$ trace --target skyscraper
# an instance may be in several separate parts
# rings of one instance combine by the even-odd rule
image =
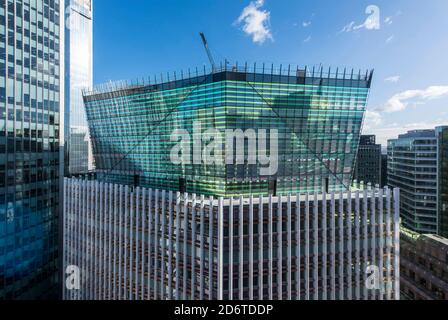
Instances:
[[[388,145],[388,184],[392,187],[396,187],[401,189],[401,211],[403,226],[413,231],[424,234],[439,234],[441,231],[441,214],[443,207],[439,208],[441,191],[444,187],[438,183],[444,180],[443,173],[444,164],[443,159],[443,153],[439,152],[439,147],[444,136],[440,134],[445,130],[444,127],[439,127],[434,130],[415,130],[399,136],[398,139],[389,140]]]
[[[361,125],[371,85],[372,72],[361,73],[353,70],[280,67],[262,65],[226,66],[212,73],[191,71],[175,74],[151,83],[130,85],[122,84],[106,85],[85,93],[84,97],[97,168],[97,175],[105,181],[208,195],[260,195],[347,190],[351,184],[355,156],[358,146]],[[239,146],[233,139],[215,144],[231,146],[225,156],[241,153],[243,161],[217,162],[205,165],[203,153],[207,144],[202,138],[209,129],[218,134],[230,131],[244,133]],[[191,144],[181,145],[187,159],[180,164],[172,161],[172,151],[177,142],[173,142],[173,132],[191,137]],[[260,163],[260,155],[276,160],[273,174],[263,174],[264,168],[274,167],[273,162]],[[257,151],[249,153],[249,145],[259,147]],[[277,155],[266,151],[274,149],[274,142]],[[263,139],[258,139],[263,131]]]
[[[0,299],[52,298],[56,296],[59,290],[57,269],[59,265],[58,242],[60,187],[63,170],[63,151],[64,73],[64,0],[0,0]]]
[[[93,159],[85,111],[82,94],[82,89],[92,87],[93,81],[93,13],[92,0],[66,0],[66,4],[65,15],[66,19],[65,40],[65,62],[66,66],[65,81],[65,149],[65,175],[84,174],[93,169]]]
[[[373,186],[381,184],[381,169],[382,165],[381,152],[381,145],[376,144],[376,139],[375,135],[362,135],[360,141],[359,150],[354,172],[354,179],[360,182],[362,181],[366,184],[371,183]]]

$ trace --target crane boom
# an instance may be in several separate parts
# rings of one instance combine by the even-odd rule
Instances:
[[[209,60],[212,67],[212,71],[214,72],[216,71],[216,67],[215,62],[211,53],[210,49],[208,45],[208,42],[204,34],[204,33],[201,32],[200,35],[201,38],[205,49]]]

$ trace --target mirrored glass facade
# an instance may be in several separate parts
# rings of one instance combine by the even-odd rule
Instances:
[[[85,112],[82,94],[82,88],[91,88],[93,81],[93,53],[92,43],[93,39],[92,0],[66,0],[65,19],[65,63],[66,67],[65,80],[65,149],[65,174],[68,175],[87,173],[93,169],[93,158]]]
[[[347,190],[351,184],[361,128],[371,83],[372,72],[363,73],[346,70],[275,68],[270,66],[238,67],[222,67],[211,75],[204,70],[204,75],[191,72],[169,76],[155,84],[143,84],[129,85],[121,83],[106,85],[84,95],[98,176],[106,181],[201,194],[223,196],[284,194],[292,192],[314,192]],[[268,155],[272,152],[271,141],[273,129],[278,131],[278,172],[268,176],[262,174],[263,163],[249,164],[248,139],[244,146],[244,164],[216,164],[210,165],[190,163],[174,164],[169,155],[177,143],[170,140],[174,130],[182,130],[192,136],[190,159],[200,156],[205,146],[203,142],[195,140],[194,130],[199,122],[201,134],[213,127],[223,133],[227,130],[266,130],[266,146],[258,148],[258,153],[263,152]]]
[[[63,0],[0,0],[0,299],[30,299],[55,297],[58,291],[57,277],[58,259],[58,222],[60,175],[62,171],[60,147],[60,117],[63,107],[61,100],[63,93],[63,50],[61,46],[62,38]]]

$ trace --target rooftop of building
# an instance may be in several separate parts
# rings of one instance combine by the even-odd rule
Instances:
[[[376,136],[374,135],[361,135],[360,140],[360,145],[366,146],[366,145],[370,146],[372,145],[376,145]]]
[[[405,236],[408,240],[415,241],[431,241],[438,245],[446,246],[448,249],[448,239],[434,234],[422,234],[404,227],[401,227],[400,233],[401,231],[402,236]]]
[[[442,237],[437,235],[424,235],[426,238],[431,240],[448,247],[448,239]]]
[[[412,130],[407,132],[407,133],[399,135],[398,139],[415,138],[434,138],[435,136],[435,130],[431,129],[427,130]]]
[[[445,129],[448,129],[448,126],[437,126],[439,127],[435,127],[435,129],[425,129],[411,130],[406,133],[402,134],[399,135],[397,139],[392,139],[388,141],[395,141],[401,139],[412,139],[427,138],[431,138],[435,139],[440,132]]]
[[[416,241],[417,240],[423,235],[417,232],[406,228],[402,226],[400,229],[400,234],[408,238],[409,239]]]
[[[349,68],[337,68],[318,66],[306,66],[302,67],[290,65],[258,64],[257,63],[251,64],[246,63],[242,65],[237,63],[233,64],[225,62],[214,68],[208,67],[189,69],[185,71],[168,73],[157,76],[146,78],[142,78],[132,82],[124,81],[113,81],[95,86],[94,88],[84,90],[83,94],[86,101],[101,99],[103,94],[109,94],[113,93],[118,96],[141,92],[153,91],[168,90],[229,80],[253,82],[265,82],[285,84],[297,84],[325,86],[350,86],[364,88],[370,88],[374,70],[370,70],[362,71],[361,69]]]

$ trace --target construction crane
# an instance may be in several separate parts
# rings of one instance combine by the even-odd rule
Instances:
[[[204,46],[209,60],[212,67],[212,72],[214,73],[216,70],[216,65],[210,50],[208,44],[207,40],[204,34],[205,33],[200,32],[200,36],[202,40]]]

